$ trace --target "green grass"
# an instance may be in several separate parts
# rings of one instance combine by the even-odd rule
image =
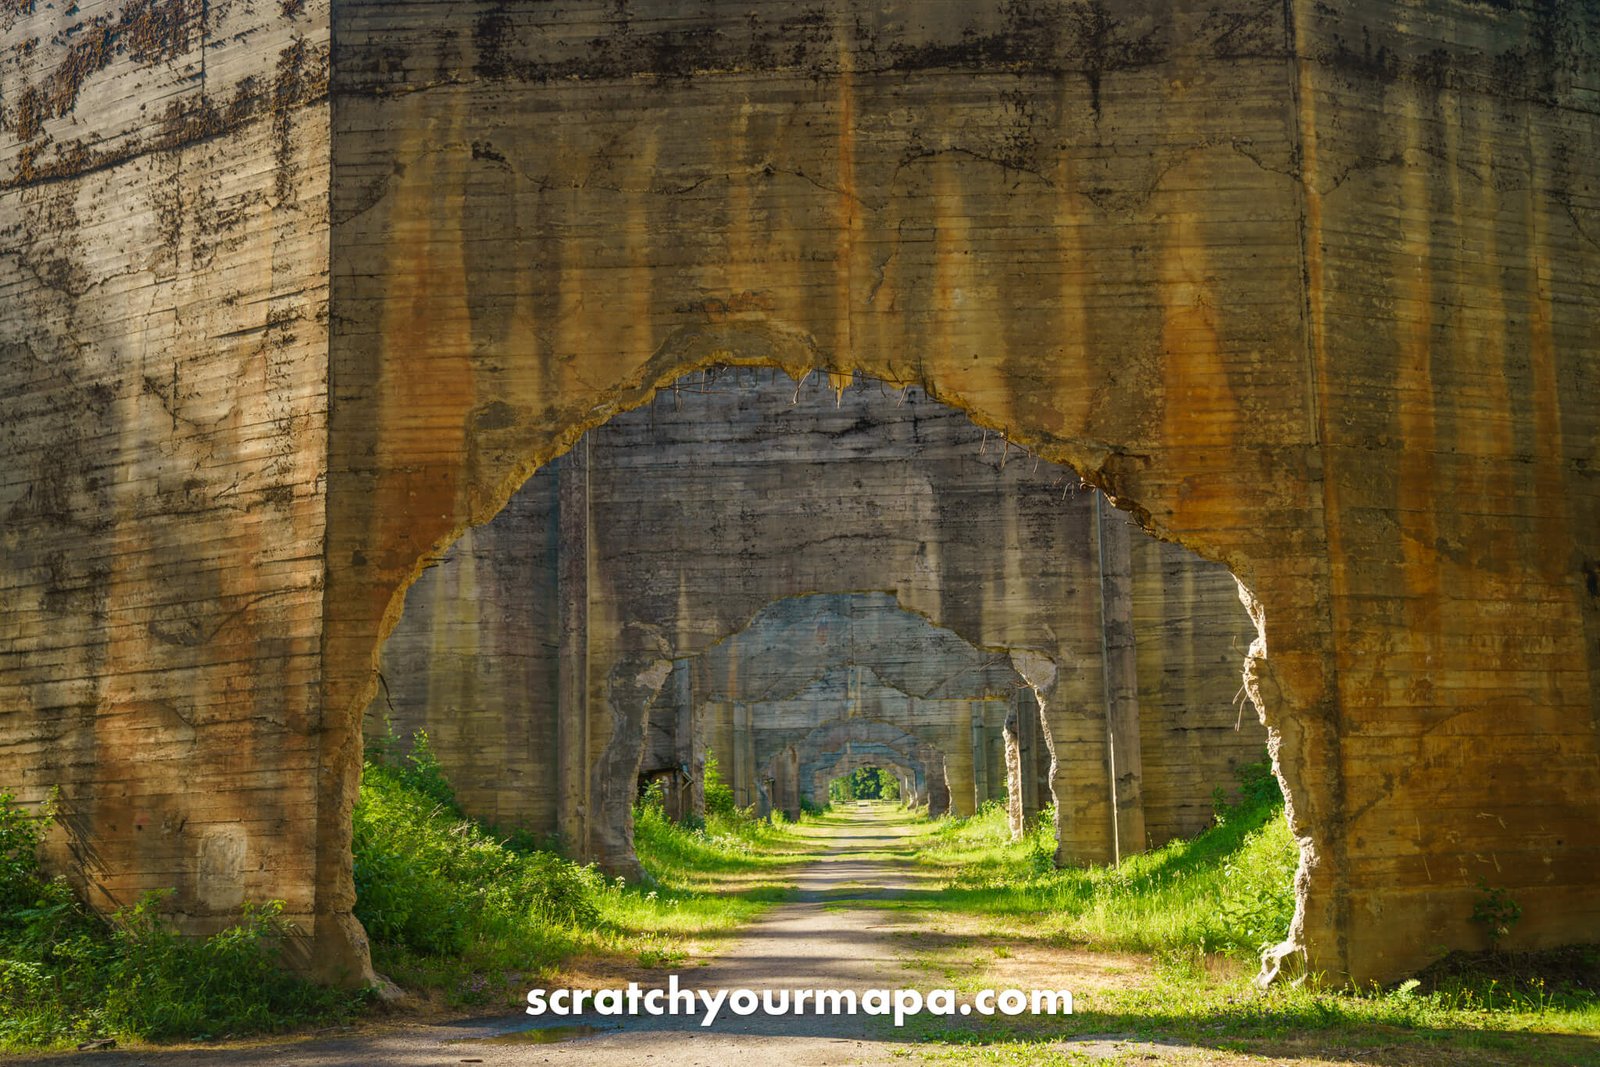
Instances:
[[[1072,1039],[1108,1035],[1274,1057],[1311,1055],[1339,1061],[1379,1054],[1378,1063],[1600,1064],[1600,945],[1516,957],[1497,953],[1452,958],[1394,989],[1355,991],[1280,984],[1262,993],[1249,985],[1256,950],[1283,937],[1292,914],[1292,878],[1297,854],[1273,791],[1247,773],[1243,802],[1219,806],[1219,826],[1112,867],[1053,870],[1049,830],[1037,825],[1021,842],[1011,842],[1004,810],[987,807],[971,818],[947,820],[927,835],[916,858],[941,876],[942,888],[878,906],[914,911],[923,928],[942,929],[954,915],[977,919],[982,934],[943,933],[927,947],[914,947],[910,966],[967,990],[1005,986],[1015,946],[1045,951],[1086,948],[1144,954],[1133,980],[1077,990],[1074,1016],[996,1020],[920,1018],[898,1037],[916,1042],[914,1057],[929,1063],[1076,1063]],[[1133,1047],[1127,1062],[1139,1062],[1143,1052]]]
[[[756,820],[731,808],[709,815],[703,828],[688,828],[670,822],[657,804],[645,803],[636,812],[636,849],[651,884],[606,880],[595,868],[572,863],[517,838],[496,835],[460,812],[422,734],[404,763],[368,761],[355,814],[356,914],[371,935],[374,966],[402,986],[450,1009],[519,1003],[533,977],[547,978],[563,965],[656,967],[677,966],[702,953],[704,943],[749,922],[785,892],[784,868],[796,858],[796,838],[785,827]]]
[[[236,922],[204,940],[179,937],[160,916],[164,894],[151,894],[107,920],[88,912],[63,880],[44,878],[35,860],[44,819],[14,807],[10,794],[0,794],[0,1050],[56,1047],[99,1038],[138,1039],[201,1038],[279,1030],[300,1024],[343,1020],[354,1014],[364,997],[320,987],[300,979],[278,966],[280,949],[290,932],[277,902],[243,909]]]
[[[1222,823],[1201,834],[1128,859],[1119,867],[1097,866],[1054,869],[1049,811],[1020,842],[1011,842],[1005,809],[991,804],[969,819],[950,820],[918,854],[919,861],[944,873],[948,883],[932,903],[978,914],[1028,919],[1031,927],[1092,947],[1136,951],[1194,948],[1253,958],[1263,946],[1283,938],[1293,913],[1292,877],[1299,857],[1278,803],[1258,802],[1228,811]]]
[[[354,818],[355,911],[370,936],[375,969],[434,1006],[453,1009],[520,1003],[531,980],[567,967],[644,968],[680,965],[704,953],[707,943],[749,922],[785,893],[787,867],[800,855],[794,832],[731,809],[710,816],[702,828],[678,827],[651,804],[638,811],[637,848],[652,885],[627,884],[533,846],[525,835],[499,836],[461,812],[423,736],[405,760],[368,761]],[[235,924],[207,939],[180,938],[160,916],[165,894],[154,894],[106,921],[87,911],[64,881],[43,878],[35,861],[44,818],[25,814],[0,793],[0,1050],[53,1047],[101,1037],[154,1040],[235,1036],[345,1020],[357,1014],[368,995],[338,992],[302,980],[280,967],[280,948],[293,933],[276,903],[244,908]]]
[[[355,911],[371,938],[374,967],[406,988],[437,990],[450,1005],[462,1006],[494,1000],[526,974],[543,972],[589,943],[583,931],[596,923],[605,883],[595,870],[574,865],[550,853],[513,847],[462,815],[448,796],[426,787],[432,764],[402,769],[369,762],[364,768],[361,794],[354,815],[354,870],[357,899]]]
[[[1571,1064],[1600,1064],[1600,1003],[1593,996],[1526,989],[1459,988],[1423,994],[1414,990],[1372,991],[1358,994],[1284,985],[1258,993],[1181,960],[1158,967],[1135,988],[1078,993],[1073,1016],[1033,1019],[1024,1016],[995,1025],[921,1017],[898,1036],[923,1045],[919,1058],[940,1063],[1075,1062],[1051,1058],[1072,1047],[1072,1040],[1106,1035],[1276,1057],[1311,1053],[1337,1062],[1383,1052],[1380,1062]],[[1003,969],[985,980],[999,982]]]
[[[802,854],[794,833],[780,823],[772,824],[737,814],[708,814],[703,827],[685,827],[668,820],[658,805],[644,804],[635,810],[635,849],[654,886],[633,886],[614,881],[600,903],[603,926],[610,936],[597,942],[598,950],[633,956],[647,966],[676,966],[693,956],[695,945],[728,934],[752,921],[775,902],[783,900],[791,884],[787,871]]]

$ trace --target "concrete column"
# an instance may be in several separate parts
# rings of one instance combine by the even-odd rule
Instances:
[[[948,762],[942,755],[928,762],[929,774],[927,782],[928,798],[928,813],[930,817],[938,817],[950,811],[951,805],[951,788],[948,776]]]
[[[740,759],[747,781],[747,804],[756,802],[758,793],[756,753],[756,725],[760,717],[760,705],[746,705],[745,710],[745,722],[743,731],[735,735],[740,744]]]
[[[673,816],[679,820],[704,816],[703,761],[701,755],[705,747],[695,735],[697,720],[694,711],[692,663],[687,659],[674,661],[672,678],[670,682],[675,718],[674,753],[676,764],[677,800]]]
[[[951,741],[945,753],[945,780],[948,787],[948,803],[950,812],[958,817],[971,816],[975,809],[974,801],[975,795],[970,727],[957,732],[953,730]]]
[[[778,761],[784,813],[791,819],[798,819],[801,813],[799,777],[799,755],[797,750],[791,746],[784,750]]]
[[[776,787],[775,778],[768,778],[757,780],[755,784],[755,790],[756,816],[768,820],[776,805],[773,795]]]
[[[792,745],[778,751],[770,761],[771,773],[769,790],[770,801],[773,809],[793,818],[798,808],[797,781],[797,763],[790,758],[796,756]]]
[[[986,798],[1005,802],[1008,790],[1007,767],[1003,734],[1004,706],[994,701],[984,701],[984,742],[987,761],[987,780],[988,788]]]
[[[750,734],[750,710],[748,705],[735,701],[732,706],[731,750],[728,754],[725,775],[734,792],[735,804],[741,808],[753,803],[754,784],[753,779],[754,771],[746,757],[746,744]]]
[[[972,793],[974,811],[989,798],[989,767],[987,738],[984,719],[984,703],[972,700],[969,706]]]
[[[1024,773],[1024,818],[1032,818],[1053,801],[1050,792],[1051,771],[1051,752],[1044,736],[1039,704],[1031,687],[1019,690],[1019,701]]]
[[[1020,738],[1020,718],[1015,695],[1010,704],[1003,728],[1008,820],[1013,840],[1021,836],[1024,826],[1023,782],[1024,776],[1022,749]]]
[[[1106,714],[1107,763],[1111,779],[1114,853],[1116,861],[1144,850],[1146,839],[1143,808],[1137,668],[1137,650],[1133,620],[1132,574],[1129,523],[1096,493],[1094,497],[1101,581],[1102,645]]]
[[[567,848],[580,858],[588,851],[587,808],[590,791],[588,722],[590,537],[589,440],[586,435],[565,455],[557,460],[557,527],[558,531],[557,593],[559,608],[559,632],[557,702],[557,831]]]

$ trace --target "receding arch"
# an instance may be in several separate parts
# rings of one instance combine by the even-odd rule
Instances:
[[[938,568],[929,569],[921,552],[903,555],[898,570],[875,567],[852,579],[850,567],[841,569],[830,554],[815,557],[828,560],[826,580],[846,593],[782,598],[770,604],[730,612],[728,605],[743,605],[742,594],[719,588],[714,627],[700,617],[705,604],[684,616],[683,596],[694,602],[697,592],[654,581],[640,593],[656,605],[635,616],[626,612],[617,619],[625,644],[610,675],[613,684],[646,680],[657,701],[678,688],[668,674],[690,681],[698,702],[708,694],[746,703],[801,689],[841,657],[826,648],[818,656],[792,655],[784,664],[785,672],[754,688],[722,685],[728,666],[707,667],[719,660],[737,659],[747,634],[764,631],[762,639],[788,648],[813,635],[798,631],[819,625],[815,609],[804,604],[842,597],[873,606],[866,614],[874,618],[896,618],[913,630],[908,643],[932,649],[948,643],[945,654],[962,667],[914,683],[899,677],[888,688],[922,697],[1009,695],[1023,688],[1048,695],[1037,706],[1051,708],[1082,737],[1048,745],[1050,756],[1076,751],[1076,768],[1063,773],[1089,775],[1074,792],[1071,803],[1057,804],[1063,830],[1063,857],[1072,861],[1106,854],[1082,851],[1097,848],[1099,811],[1108,811],[1101,792],[1087,783],[1104,772],[1105,729],[1072,713],[1080,701],[1094,705],[1105,699],[1099,675],[1103,645],[1096,602],[1087,602],[1097,628],[1074,637],[1077,616],[1054,618],[1051,613],[1070,605],[1073,585],[1100,584],[1096,561],[1088,571],[1059,570],[1070,558],[1082,557],[1082,545],[1104,536],[1099,527],[1106,519],[1091,505],[1091,495],[1075,492],[1076,478],[1042,463],[1024,459],[1015,446],[1007,445],[947,406],[933,403],[914,386],[899,390],[865,380],[854,386],[815,375],[797,381],[759,371],[735,369],[708,380],[695,378],[684,384],[681,398],[664,392],[661,403],[609,424],[602,434],[584,440],[582,460],[575,465],[568,457],[551,466],[554,496],[577,469],[589,485],[610,465],[632,472],[625,496],[610,501],[599,488],[585,509],[593,509],[597,527],[652,520],[629,518],[643,504],[673,490],[667,482],[653,489],[624,449],[645,423],[663,422],[670,436],[674,416],[700,434],[707,423],[720,425],[719,417],[693,405],[721,403],[715,396],[749,397],[756,417],[779,420],[799,403],[801,411],[826,410],[835,421],[825,434],[845,434],[855,454],[875,468],[881,462],[876,447],[865,449],[871,437],[859,437],[862,414],[877,404],[894,412],[910,436],[900,443],[906,447],[955,449],[962,464],[982,469],[986,494],[1003,491],[1001,487],[1031,483],[1035,510],[1006,519],[1006,523],[1036,525],[1043,517],[1070,514],[1077,525],[1062,530],[1078,547],[1047,551],[1040,561],[1054,576],[1035,592],[1029,592],[1046,574],[995,573],[994,581],[1035,601],[1045,588],[1059,590],[1029,608],[1027,599],[1016,603],[1025,610],[984,611],[988,597],[972,597],[969,604],[940,605]],[[589,810],[607,812],[602,827],[625,826],[634,788],[632,770],[626,776],[608,773],[597,779]],[[995,768],[975,801],[973,784],[966,784],[958,794],[964,808],[1003,788],[1007,772],[1001,731],[1006,714],[1003,708],[987,726],[986,743],[994,749]],[[716,745],[725,769],[732,764],[743,782],[757,758],[729,751],[720,742]],[[897,671],[893,655],[883,655],[868,642],[854,659],[873,662],[893,679]],[[692,760],[668,751],[659,763],[643,768],[647,773],[687,766],[689,779],[693,777]],[[906,524],[903,516],[868,524],[856,537],[869,537],[875,529],[895,530]],[[648,574],[649,551],[628,538],[627,553]],[[695,634],[687,645],[680,624],[659,625],[676,614],[679,619],[694,617]],[[1003,557],[982,545],[963,550],[980,554],[991,571]],[[600,758],[626,764],[628,747],[612,747]],[[987,511],[989,506],[960,498],[959,512]],[[809,558],[803,539],[791,551],[790,563]],[[932,623],[930,616],[949,613],[954,630]],[[973,691],[961,678],[993,675]],[[890,584],[890,589],[857,586],[855,582],[869,579]],[[661,446],[653,445],[641,455],[647,464],[657,458]],[[852,612],[834,612],[822,625],[837,624]],[[632,855],[625,837],[617,839],[619,854]],[[965,427],[947,440],[934,430]],[[1014,665],[1020,656],[1029,668],[1020,674]],[[1224,700],[1237,689],[1237,680],[1227,684]],[[946,561],[943,566],[961,568],[972,564]],[[907,499],[923,500],[922,489]],[[670,526],[671,515],[665,513],[660,521]],[[952,651],[959,646],[968,650],[959,656]],[[740,802],[755,800],[753,792]]]
[[[945,754],[935,743],[889,722],[859,718],[845,718],[822,724],[793,746],[798,756],[797,777],[804,797],[818,803],[826,799],[828,781],[860,766],[876,762],[894,767],[913,781],[917,800],[928,806],[930,815],[940,815],[949,809],[950,789],[946,777],[947,763]],[[845,767],[840,761],[857,760]]]

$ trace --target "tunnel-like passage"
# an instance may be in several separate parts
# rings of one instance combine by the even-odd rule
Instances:
[[[820,805],[829,799],[828,783],[860,766],[885,766],[898,772],[904,785],[903,799],[911,806],[927,809],[927,814],[935,817],[950,811],[951,794],[948,760],[938,747],[887,722],[854,718],[823,724],[794,747],[798,757],[795,783],[801,799]]]
[[[796,744],[804,757],[825,737],[818,729],[835,720],[874,719],[908,731],[941,750],[952,811],[966,815],[986,799],[1004,795],[1006,776],[1001,726],[1024,703],[1028,716],[1039,716],[1032,692],[1011,667],[1006,652],[976,648],[956,634],[902,608],[890,593],[815,594],[781,600],[763,609],[746,627],[692,661],[696,699],[692,720],[713,749],[724,754],[724,766],[740,803],[752,803],[763,776],[750,770],[768,766],[777,750]],[[668,747],[657,738],[681,717],[655,712],[651,714],[653,747],[646,753],[646,771],[661,762]],[[804,770],[799,778],[806,800],[817,800]]]
[[[561,835],[575,851],[620,872],[633,871],[629,817],[639,775],[662,780],[672,812],[696,812],[705,751],[714,751],[740,805],[761,803],[775,756],[829,722],[859,716],[890,723],[938,749],[942,803],[957,813],[1015,794],[1018,819],[1055,801],[1062,862],[1107,860],[1201,828],[1210,820],[1212,789],[1230,783],[1230,767],[1258,757],[1265,732],[1235,705],[1243,649],[1255,635],[1229,572],[1135,530],[1068,471],[1026,455],[920,393],[753,369],[694,375],[591,433],[528,482],[493,521],[468,533],[417,580],[385,652],[368,728],[428,731],[467,808],[494,821]],[[810,790],[810,773],[797,771],[795,790]]]

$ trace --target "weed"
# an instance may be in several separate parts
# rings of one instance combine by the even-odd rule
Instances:
[[[1292,881],[1299,853],[1288,831],[1269,768],[1263,763],[1240,768],[1241,800],[1225,805],[1216,826],[1191,839],[1175,841],[1113,867],[1054,868],[1054,812],[1043,812],[1020,842],[1012,842],[1005,809],[988,803],[973,816],[942,823],[919,854],[920,861],[945,871],[947,884],[935,897],[942,904],[984,915],[1039,916],[1048,933],[1104,948],[1153,951],[1194,950],[1250,958],[1286,933],[1294,908]]]
[[[1498,951],[1501,939],[1509,935],[1511,929],[1521,918],[1522,908],[1511,896],[1508,889],[1491,887],[1480,877],[1478,884],[1480,895],[1473,908],[1471,920],[1484,928],[1488,935],[1490,951]]]

